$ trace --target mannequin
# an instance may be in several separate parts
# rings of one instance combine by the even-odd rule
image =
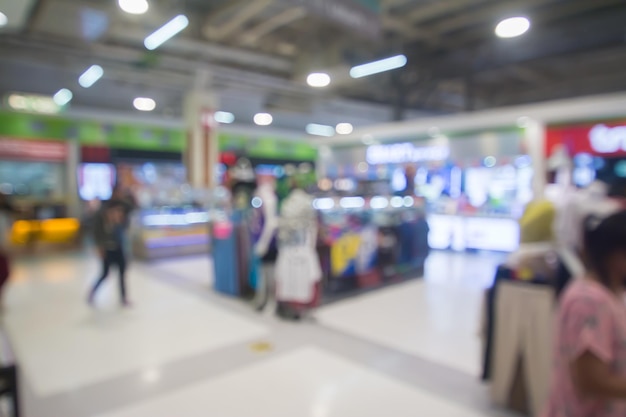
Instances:
[[[276,274],[277,298],[280,302],[278,313],[284,316],[299,317],[301,308],[295,308],[295,306],[309,306],[314,304],[317,292],[316,288],[321,279],[322,273],[316,249],[317,237],[317,216],[312,204],[313,198],[301,189],[295,188],[283,202],[279,227],[280,248],[276,266]],[[294,307],[292,311],[287,311],[287,306]]]
[[[274,285],[274,276],[275,264],[277,256],[276,237],[279,222],[278,217],[278,200],[275,190],[274,180],[266,178],[256,190],[253,197],[253,206],[255,209],[251,223],[251,229],[253,237],[254,253],[261,261],[261,270],[258,278],[256,296],[253,303],[257,310],[262,311],[266,306],[273,291]]]

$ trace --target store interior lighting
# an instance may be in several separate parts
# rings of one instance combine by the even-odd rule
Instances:
[[[319,88],[327,87],[331,82],[331,78],[329,74],[325,73],[317,72],[319,73],[312,73],[308,75],[307,80],[307,84],[312,87]]]
[[[256,125],[263,126],[268,126],[272,124],[273,122],[273,117],[271,114],[267,113],[257,113],[254,117],[254,122]]]
[[[530,28],[531,24],[529,19],[525,17],[513,17],[502,20],[496,27],[495,32],[498,37],[503,38],[512,38],[520,36],[527,32]]]
[[[350,76],[356,79],[365,77],[385,72],[404,67],[407,63],[407,58],[404,54],[395,56],[376,61],[353,67],[350,71]]]
[[[145,47],[149,50],[154,50],[166,42],[185,29],[189,24],[189,19],[183,14],[177,16],[158,29],[146,38],[144,42]]]
[[[92,86],[103,76],[104,72],[102,67],[98,65],[93,65],[87,69],[79,78],[79,84],[84,88],[89,88]]]
[[[305,129],[308,134],[311,135],[317,136],[330,137],[334,136],[335,132],[335,127],[325,125],[312,123],[307,125]]]
[[[64,88],[58,91],[53,97],[54,102],[59,106],[62,107],[66,105],[72,100],[73,96],[73,93],[68,89]]]
[[[347,135],[352,133],[354,129],[352,124],[348,123],[338,123],[335,129],[337,134],[343,135]]]
[[[6,15],[4,13],[0,12],[0,27],[6,26],[8,23],[8,19]]]
[[[216,111],[214,115],[214,120],[219,123],[224,124],[232,124],[235,120],[235,116],[233,113],[222,111]]]
[[[133,104],[136,109],[140,111],[148,112],[153,111],[156,107],[156,103],[153,99],[145,97],[138,97],[134,99]]]
[[[145,14],[149,8],[149,4],[147,0],[118,0],[118,4],[121,9],[125,12],[131,14],[138,15]]]

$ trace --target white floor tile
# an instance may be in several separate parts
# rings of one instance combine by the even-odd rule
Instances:
[[[9,287],[7,314],[4,320],[19,361],[38,395],[47,396],[103,381],[135,371],[151,371],[168,362],[250,340],[267,334],[265,327],[213,306],[196,297],[149,278],[150,268],[139,264],[133,265],[129,271],[128,282],[130,297],[134,304],[131,310],[123,310],[118,307],[117,278],[114,271],[108,282],[101,289],[96,310],[89,309],[86,304],[87,289],[97,274],[98,268],[97,260],[66,258],[61,260],[18,266],[15,273],[17,280]]]
[[[409,282],[319,309],[316,316],[321,324],[384,346],[390,347],[473,375],[478,375],[480,363],[481,347],[479,336],[480,315],[484,289],[493,279],[495,268],[501,256],[480,256],[435,252],[429,259],[424,280]]]
[[[482,415],[421,391],[317,348],[306,347],[289,354],[277,357],[157,398],[105,414],[98,417],[170,417],[174,416],[195,417],[217,416],[224,417],[376,417],[387,416],[402,417],[417,416],[440,417],[478,417]]]

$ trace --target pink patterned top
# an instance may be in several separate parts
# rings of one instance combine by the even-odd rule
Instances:
[[[626,417],[626,401],[585,398],[576,391],[570,375],[570,364],[587,350],[609,364],[613,372],[626,378],[626,305],[601,284],[591,280],[577,280],[570,285],[563,295],[558,312],[554,351],[554,366],[549,401],[542,417]]]

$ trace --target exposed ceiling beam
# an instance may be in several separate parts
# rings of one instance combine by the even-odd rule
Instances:
[[[476,3],[476,0],[466,0],[444,1],[441,0],[418,7],[413,11],[409,12],[407,16],[407,20],[413,22],[425,21],[448,13],[454,10],[458,10]]]
[[[225,39],[231,36],[241,28],[247,22],[255,17],[273,3],[273,0],[249,0],[247,4],[236,11],[232,17],[224,23],[218,26],[211,26],[205,27],[204,33],[213,40],[220,41]]]
[[[303,7],[295,7],[286,10],[265,21],[243,33],[240,37],[241,41],[244,46],[255,46],[261,38],[284,26],[286,26],[303,18],[308,14],[307,9]]]

